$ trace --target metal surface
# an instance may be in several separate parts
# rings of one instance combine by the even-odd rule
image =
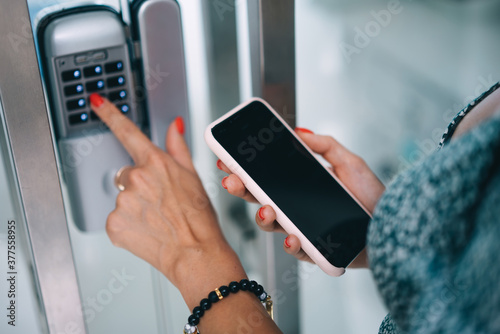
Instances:
[[[295,126],[296,116],[295,53],[295,9],[294,1],[284,0],[247,0],[238,2],[237,10],[238,26],[238,53],[240,74],[241,100],[245,100],[253,96],[262,97],[272,105],[291,126]],[[268,291],[274,291],[275,307],[275,318],[282,331],[286,333],[298,333],[299,329],[298,264],[295,259],[284,252],[282,248],[283,236],[276,234],[266,234],[267,262],[267,277]]]
[[[85,329],[77,281],[65,216],[49,123],[40,78],[26,2],[20,1],[0,0],[0,25],[0,93],[5,115],[6,126],[10,141],[16,173],[18,177],[20,192],[35,264],[35,272],[38,278],[40,292],[50,333],[85,333]]]
[[[261,91],[262,97],[272,105],[284,118],[293,128],[295,125],[296,99],[295,76],[295,36],[294,1],[286,0],[260,0],[260,59]]]
[[[295,84],[294,1],[264,0],[262,6],[260,0],[234,0],[216,1],[203,1],[205,17],[205,29],[208,48],[206,57],[209,70],[212,120],[218,118],[238,104],[254,96],[263,97],[293,126],[295,119]],[[274,301],[275,318],[280,328],[286,333],[299,333],[299,317],[297,261],[282,250],[283,235],[261,232],[252,220],[257,207],[245,204],[243,200],[222,192],[217,195],[217,205],[223,230],[232,246],[237,252],[249,276],[263,282]]]
[[[240,63],[240,70],[245,67],[250,68],[246,78],[242,77],[241,87],[245,87],[245,80],[250,82],[246,92],[242,90],[242,100],[252,96],[262,97],[272,105],[291,126],[295,127],[296,99],[295,101],[295,6],[293,1],[285,0],[247,0],[241,8],[245,13],[238,13],[239,20],[244,22],[244,27],[239,23],[239,38],[244,40],[239,42],[239,48],[248,50],[249,57],[245,64]],[[296,259],[283,252],[283,236],[276,234],[267,234],[267,281],[270,285],[268,289],[275,292],[275,315],[278,325],[284,333],[298,333],[300,321],[298,287],[298,264]],[[240,52],[240,60],[246,56]]]
[[[151,0],[143,3],[137,11],[137,28],[139,32],[139,38],[141,54],[141,61],[144,75],[142,91],[138,89],[138,93],[142,93],[146,100],[149,120],[150,134],[152,141],[164,150],[166,133],[169,125],[180,115],[184,118],[186,129],[185,137],[190,145],[190,126],[185,63],[180,11],[179,5],[174,0]]]

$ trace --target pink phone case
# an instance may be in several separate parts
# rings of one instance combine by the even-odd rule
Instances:
[[[236,107],[223,116],[210,124],[205,131],[205,139],[209,147],[230,170],[240,178],[250,193],[263,205],[269,205],[275,210],[277,217],[277,221],[288,234],[292,234],[298,237],[301,243],[302,248],[317,265],[327,274],[333,276],[340,276],[345,272],[345,268],[341,268],[333,266],[293,223],[245,171],[214,137],[212,133],[212,128],[221,122],[253,102],[258,101],[264,104],[284,125],[311,154],[316,157],[314,152],[297,136],[295,132],[267,102],[259,98],[252,98]],[[371,215],[368,211],[338,179],[329,169],[323,167],[345,190],[367,214],[371,217]],[[319,164],[323,166],[321,162],[318,159]]]

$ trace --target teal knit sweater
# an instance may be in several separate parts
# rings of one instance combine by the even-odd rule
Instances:
[[[390,185],[378,203],[369,227],[367,242],[369,260],[375,281],[390,313],[381,325],[379,333],[500,333],[500,112],[466,134],[437,151],[420,164],[401,174]],[[467,112],[462,111],[449,128],[453,130],[458,122]],[[468,111],[485,96],[482,96],[464,111]]]

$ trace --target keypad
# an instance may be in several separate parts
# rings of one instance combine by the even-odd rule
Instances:
[[[62,75],[62,81],[65,82],[81,79],[82,73],[81,75],[81,70],[77,68],[74,69],[62,72],[61,77]]]
[[[69,116],[69,122],[71,125],[75,125],[85,123],[88,121],[89,117],[88,113],[84,112],[76,114],[74,114]]]
[[[91,51],[87,53],[65,56],[66,66],[59,72],[62,94],[61,98],[63,103],[64,112],[67,116],[67,123],[70,127],[68,131],[75,127],[75,132],[92,126],[92,124],[98,127],[100,121],[98,117],[90,108],[89,95],[95,92],[117,104],[117,108],[124,114],[130,114],[130,117],[134,117],[130,106],[131,98],[129,95],[130,86],[128,82],[127,74],[129,71],[125,66],[125,62],[116,50],[111,49],[107,50],[101,50]]]
[[[79,98],[81,99],[68,100],[66,103],[66,104],[68,111],[70,111],[85,108],[87,104],[85,98]]]
[[[125,114],[129,112],[130,108],[128,104],[122,104],[117,106],[119,110],[120,110]]]
[[[121,101],[127,98],[127,92],[126,90],[122,90],[120,91],[114,91],[109,93],[108,98],[111,102]]]
[[[87,92],[92,93],[97,91],[102,90],[105,88],[105,84],[103,80],[96,80],[94,81],[90,81],[86,83],[86,88]]]
[[[106,73],[113,73],[120,72],[122,71],[124,66],[122,61],[115,61],[117,62],[112,62],[105,64],[105,69]]]
[[[101,65],[95,65],[91,66],[88,66],[83,68],[84,76],[87,78],[92,77],[99,76],[103,74],[103,70]]]
[[[109,88],[118,87],[118,86],[122,86],[125,84],[125,80],[124,76],[116,76],[107,79],[107,84]]]
[[[66,86],[64,88],[64,92],[65,96],[71,96],[75,95],[82,94],[84,89],[82,84],[74,84],[76,85],[72,85]]]

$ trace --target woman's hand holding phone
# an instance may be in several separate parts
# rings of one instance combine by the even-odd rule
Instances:
[[[301,139],[316,153],[322,155],[331,165],[333,171],[339,179],[359,200],[370,212],[373,212],[375,206],[385,189],[384,185],[380,181],[370,169],[364,160],[347,149],[330,136],[317,135],[306,129],[297,128],[296,132]],[[217,163],[218,168],[230,174],[222,180],[223,185],[230,194],[240,197],[250,202],[258,202],[245,187],[242,181],[226,167],[220,159]],[[275,221],[277,215],[270,206],[262,206],[255,215],[256,224],[264,231],[269,232],[278,232],[286,234],[282,227]],[[285,239],[284,246],[285,251],[300,260],[313,262],[309,257],[301,248],[299,239],[295,235],[290,235]],[[349,265],[352,268],[368,267],[368,264],[365,250]]]

